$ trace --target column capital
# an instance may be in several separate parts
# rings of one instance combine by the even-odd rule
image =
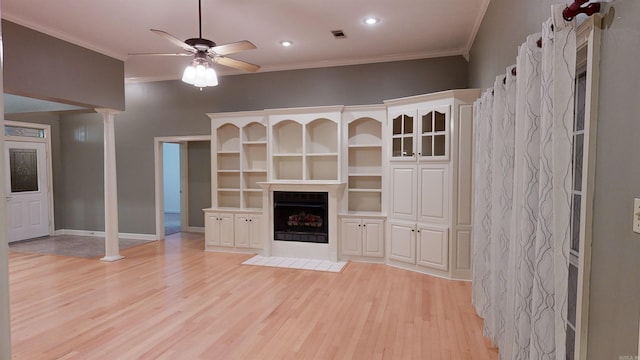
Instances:
[[[98,113],[102,114],[103,115],[110,116],[108,115],[114,116],[122,113],[124,111],[108,108],[95,108],[94,110]]]

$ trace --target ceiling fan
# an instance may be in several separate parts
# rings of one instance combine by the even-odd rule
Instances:
[[[173,56],[193,56],[194,58],[190,66],[186,69],[182,80],[186,82],[200,87],[204,86],[213,86],[217,85],[217,78],[214,70],[210,65],[209,60],[219,64],[233,68],[250,72],[256,72],[261,66],[227,57],[227,55],[247,50],[256,49],[255,45],[249,41],[245,40],[223,45],[218,45],[214,42],[202,37],[202,23],[201,0],[198,0],[199,28],[199,36],[182,41],[170,34],[162,30],[150,29],[151,31],[183,49],[183,53],[133,53],[129,55]],[[211,80],[205,85],[201,81],[196,84],[193,79],[195,72],[203,72],[206,70],[209,79],[211,76],[216,77],[214,85]],[[204,74],[200,74],[203,79],[205,78]]]

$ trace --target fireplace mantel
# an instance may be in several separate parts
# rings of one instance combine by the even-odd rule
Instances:
[[[338,220],[339,206],[346,183],[331,181],[271,181],[257,183],[263,190],[264,225],[267,236],[263,249],[263,255],[268,256],[275,256],[305,258],[323,260],[338,261]],[[278,241],[274,241],[274,216],[273,212],[274,206],[274,202],[273,195],[274,191],[299,191],[328,192],[328,244],[324,244]]]

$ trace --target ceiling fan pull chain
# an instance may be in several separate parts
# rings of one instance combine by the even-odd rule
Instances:
[[[198,1],[199,5],[199,38],[202,38],[202,24],[201,7],[201,0]]]

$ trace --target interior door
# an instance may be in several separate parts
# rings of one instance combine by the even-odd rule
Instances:
[[[48,181],[47,174],[45,143],[33,142],[27,142],[5,141],[5,164],[6,184],[5,195],[7,207],[7,236],[9,242],[49,235]]]

